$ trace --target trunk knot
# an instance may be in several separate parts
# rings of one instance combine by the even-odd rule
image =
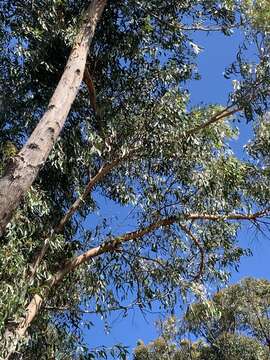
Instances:
[[[28,146],[29,149],[34,149],[32,150],[39,149],[39,146],[35,143],[30,143]]]

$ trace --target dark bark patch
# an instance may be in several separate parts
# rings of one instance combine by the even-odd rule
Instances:
[[[81,72],[80,69],[78,69],[74,72],[78,75],[80,75]]]
[[[54,134],[55,130],[55,129],[51,127],[47,127],[49,128],[47,129],[49,133]]]
[[[3,177],[7,177],[9,180],[13,181],[15,179],[14,174],[14,173],[18,166],[18,162],[16,158],[12,158],[8,160],[7,165],[4,171],[3,176]]]
[[[48,127],[48,129],[47,130],[50,135],[50,139],[53,143],[54,141],[55,133],[55,129],[52,127]]]
[[[35,143],[30,143],[27,147],[30,149],[35,150],[39,149],[39,146]]]

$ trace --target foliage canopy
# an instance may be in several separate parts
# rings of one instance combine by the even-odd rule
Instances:
[[[218,292],[209,300],[193,304],[188,310],[184,317],[179,321],[172,317],[162,324],[162,336],[146,346],[141,341],[134,351],[134,360],[153,360],[158,359],[167,360],[182,360],[186,359],[197,360],[262,360],[269,358],[269,345],[270,323],[269,319],[270,289],[270,281],[248,278],[243,280],[238,284],[230,286]],[[190,341],[194,335],[196,340]]]
[[[87,62],[96,91],[97,111],[91,106],[87,87],[83,84],[70,112],[62,132],[35,182],[24,198],[1,239],[0,260],[0,302],[1,350],[4,357],[7,352],[7,331],[13,333],[24,316],[28,304],[35,294],[44,299],[40,311],[18,346],[18,355],[29,360],[32,353],[50,358],[91,358],[96,354],[85,347],[80,325],[85,309],[104,314],[114,308],[123,308],[131,302],[143,309],[158,301],[161,309],[171,310],[178,301],[183,301],[190,290],[200,294],[203,283],[227,279],[230,267],[236,266],[241,256],[248,252],[238,245],[237,235],[244,221],[257,224],[269,214],[269,193],[270,189],[269,150],[270,126],[268,117],[270,69],[267,2],[235,1],[169,1],[117,0],[108,2],[97,28]],[[1,136],[0,171],[4,177],[6,167],[11,167],[19,151],[39,121],[61,76],[88,1],[55,0],[0,1],[0,57],[0,132]],[[200,49],[192,37],[196,31],[220,31],[228,37],[235,28],[243,33],[244,42],[231,66],[224,74],[234,80],[234,89],[228,96],[228,104],[208,104],[191,106],[189,99],[189,83],[200,79],[196,63]],[[232,140],[237,138],[238,131],[232,120],[237,118],[242,121],[254,120],[254,136],[245,149],[245,156],[241,159],[232,151]],[[109,218],[104,209],[104,200],[127,213],[126,219]],[[247,57],[250,48],[256,52],[256,61]],[[87,261],[75,257],[87,253]],[[132,222],[131,230],[123,220]],[[43,248],[42,260],[37,263]]]

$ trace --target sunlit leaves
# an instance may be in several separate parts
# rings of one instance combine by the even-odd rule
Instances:
[[[165,359],[184,360],[191,356],[194,360],[265,360],[269,358],[268,338],[269,334],[269,282],[265,280],[258,280],[249,278],[218,292],[211,299],[202,301],[191,305],[183,319],[169,318],[164,322],[160,323],[161,337],[146,345],[142,342],[139,342],[134,352],[134,360],[146,360]],[[189,340],[194,337],[193,341]]]
[[[81,326],[92,327],[91,320],[85,321],[83,311],[95,312],[104,318],[112,309],[119,308],[125,312],[135,304],[141,309],[151,309],[153,301],[166,311],[172,311],[177,302],[188,299],[189,294],[203,295],[203,281],[227,280],[229,271],[247,251],[240,248],[236,238],[241,223],[226,221],[226,214],[246,211],[263,206],[269,201],[269,171],[268,167],[269,127],[265,120],[256,126],[255,137],[248,147],[245,159],[240,159],[232,152],[231,143],[237,139],[238,132],[229,115],[215,122],[212,117],[226,109],[214,103],[190,107],[189,81],[199,78],[196,62],[200,47],[193,38],[193,30],[213,27],[228,35],[234,27],[242,27],[242,16],[253,16],[248,25],[257,23],[254,15],[260,18],[265,7],[259,8],[257,14],[239,13],[238,1],[149,1],[129,0],[109,2],[97,30],[87,62],[96,89],[97,111],[93,111],[86,86],[82,85],[64,129],[33,187],[23,200],[7,230],[0,251],[2,284],[0,309],[2,333],[9,319],[20,319],[30,297],[41,289],[54,272],[63,268],[72,257],[129,230],[140,229],[164,218],[175,216],[175,223],[169,227],[163,226],[113,251],[91,261],[68,275],[58,287],[53,289],[30,332],[31,341],[22,348],[24,359],[44,352],[48,358],[80,358],[107,357],[106,349],[88,350],[84,343]],[[0,83],[1,97],[1,173],[12,160],[39,120],[61,75],[86,2],[59,0],[19,1],[1,2],[0,14],[5,20],[0,28],[1,42]],[[236,62],[226,74],[234,76],[235,90],[230,99],[249,121],[268,108],[269,64],[266,48],[260,54],[258,64],[248,60],[239,52]],[[83,200],[81,206],[60,234],[53,231],[76,199],[81,199],[86,186],[103,168],[117,159],[121,159],[105,177],[100,177]],[[222,218],[218,221],[187,221],[187,214],[219,214]],[[194,281],[202,260],[198,245],[183,229],[183,224],[196,236],[204,252],[203,273],[198,281]],[[34,278],[28,278],[34,263],[47,239],[49,246]],[[118,358],[125,357],[125,348],[117,347],[112,350]],[[194,357],[202,351],[202,343],[192,344]],[[154,350],[164,348],[164,341],[152,345]],[[108,204],[113,209],[110,214],[105,208]],[[254,27],[247,28],[249,36]]]

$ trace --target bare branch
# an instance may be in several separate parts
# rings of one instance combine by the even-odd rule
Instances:
[[[257,212],[249,214],[234,213],[221,215],[219,214],[202,214],[198,213],[180,214],[177,216],[173,216],[159,221],[142,230],[134,231],[136,232],[126,234],[120,242],[128,241],[142,236],[162,226],[167,226],[173,224],[178,219],[182,216],[186,220],[200,220],[219,221],[234,220],[251,221],[255,221],[269,214],[270,212],[270,208],[266,208]],[[49,241],[50,240],[46,239],[43,247],[33,267],[32,273],[30,278],[32,279],[49,245]],[[62,221],[63,227],[70,217],[65,216],[62,220],[66,217],[66,222]],[[97,178],[97,175],[102,173],[101,169],[98,174],[92,179]],[[82,199],[78,199],[77,201]]]
[[[98,246],[89,250],[83,254],[75,257],[66,264],[63,269],[59,270],[53,277],[50,281],[50,287],[57,284],[62,281],[65,275],[79,267],[82,264],[86,262],[90,259],[98,256],[104,253],[113,252],[119,250],[119,246],[126,242],[140,238],[149,233],[164,226],[172,225],[176,220],[175,216],[157,221],[142,229],[127,233],[109,240]]]
[[[233,115],[238,112],[243,111],[243,105],[242,107],[237,105],[237,103],[233,103],[222,110],[213,115],[209,120],[189,130],[184,134],[187,136],[192,135],[207,127],[220,121],[228,117]],[[245,96],[249,99],[250,103],[257,95],[257,88],[261,85],[263,81],[257,79],[252,85],[252,87],[247,90],[245,94]]]
[[[205,254],[204,249],[200,242],[195,236],[188,228],[187,226],[180,223],[179,222],[179,227],[187,234],[194,243],[199,250],[201,259],[200,262],[198,273],[194,276],[194,281],[196,281],[200,279],[203,273],[204,269],[205,258]]]
[[[54,231],[56,233],[60,233],[62,232],[64,227],[68,221],[69,221],[72,216],[80,207],[84,202],[84,201],[87,197],[96,184],[102,179],[115,167],[123,160],[126,156],[125,157],[119,158],[115,160],[110,163],[103,165],[95,176],[88,182],[82,195],[73,203],[59,223],[55,228]]]
[[[66,274],[75,269],[83,263],[87,261],[91,258],[93,258],[107,252],[111,252],[119,249],[120,245],[126,242],[140,238],[160,228],[172,225],[175,223],[179,223],[179,219],[181,218],[181,214],[177,216],[173,216],[159,220],[142,229],[127,233],[104,242],[104,243],[97,247],[91,249],[83,254],[76,257],[67,263],[65,267],[56,273],[51,282],[52,285],[59,283],[63,278]],[[198,219],[215,221],[220,220],[226,221],[227,220],[248,220],[253,221],[268,214],[270,210],[270,207],[252,214],[236,214],[220,215],[198,214],[182,214],[186,220],[198,220]]]
[[[97,114],[97,108],[96,93],[95,86],[92,77],[86,64],[84,72],[83,80],[85,83],[87,87],[89,95],[91,105],[95,114]]]

